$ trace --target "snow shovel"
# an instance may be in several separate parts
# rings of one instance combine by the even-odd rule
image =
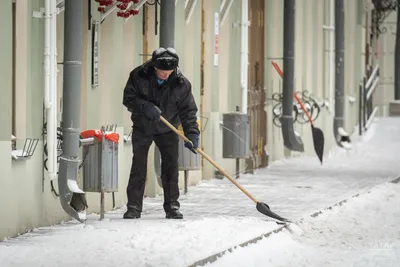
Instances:
[[[283,222],[289,222],[289,220],[282,217],[272,212],[267,204],[259,201],[248,192],[233,178],[225,171],[213,160],[204,152],[199,148],[195,150],[200,154],[206,159],[217,169],[235,185],[245,194],[252,200],[256,203],[256,209],[261,213],[267,216]],[[183,134],[179,131],[162,116],[160,116],[160,120],[165,124],[172,130],[181,138],[186,142],[190,142],[190,140]]]
[[[300,99],[298,97],[295,91],[294,93],[294,97],[299,104],[306,115],[308,117],[311,127],[313,142],[315,151],[322,165],[323,160],[324,142],[324,136],[322,130],[316,127],[314,127],[312,119],[310,115],[307,111]],[[279,66],[276,62],[272,61],[272,64],[282,79],[283,79],[283,72]]]
[[[307,111],[300,99],[298,97],[295,91],[294,93],[294,97],[300,105],[303,111],[304,111],[310,122],[314,147],[316,153],[322,165],[323,160],[324,142],[324,136],[322,130],[314,126],[313,123],[312,119],[310,115]]]

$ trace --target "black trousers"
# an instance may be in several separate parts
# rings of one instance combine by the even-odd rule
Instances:
[[[178,210],[180,207],[178,200],[180,194],[179,190],[178,181],[179,171],[178,173],[179,141],[178,137],[173,131],[157,135],[150,136],[141,131],[141,130],[134,127],[132,133],[132,143],[133,155],[130,175],[127,189],[128,205],[127,203],[128,209],[133,209],[142,212],[143,200],[147,170],[147,161],[149,148],[153,141],[154,141],[160,151],[161,157],[161,176],[164,195],[164,202],[163,206],[166,213],[172,210]]]

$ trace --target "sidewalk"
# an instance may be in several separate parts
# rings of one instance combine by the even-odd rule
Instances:
[[[145,199],[142,219],[133,221],[121,219],[125,208],[108,213],[104,221],[98,221],[99,215],[89,215],[86,224],[80,224],[74,221],[51,227],[44,227],[17,238],[0,243],[0,261],[2,267],[17,266],[64,266],[72,264],[87,266],[187,266],[206,257],[278,228],[279,226],[257,211],[253,202],[226,179],[220,180],[215,179],[190,188],[188,194],[181,197],[181,209],[185,217],[182,221],[165,220],[162,208],[162,196],[151,199]],[[365,135],[354,144],[351,151],[337,149],[325,158],[322,167],[316,157],[300,157],[275,162],[268,168],[256,171],[253,175],[242,175],[238,182],[259,200],[268,204],[274,212],[293,220],[297,220],[379,184],[393,179],[400,174],[400,118],[383,118],[376,121]]]

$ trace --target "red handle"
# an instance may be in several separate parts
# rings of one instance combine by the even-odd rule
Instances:
[[[313,124],[312,119],[310,115],[309,114],[301,101],[298,97],[295,91],[294,93],[294,97],[301,107],[302,109],[305,113],[309,120],[311,124],[312,126]],[[276,71],[277,71],[281,78],[283,78],[283,72],[279,66],[275,61],[273,61],[271,62]]]

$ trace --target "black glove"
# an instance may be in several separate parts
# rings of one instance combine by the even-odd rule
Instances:
[[[184,146],[190,150],[195,154],[197,154],[196,150],[194,149],[198,148],[199,142],[199,136],[196,134],[190,134],[186,136],[190,141],[191,142],[186,142],[185,140]]]
[[[161,110],[153,104],[149,102],[146,106],[145,106],[143,111],[145,116],[151,121],[158,121],[160,120]]]

